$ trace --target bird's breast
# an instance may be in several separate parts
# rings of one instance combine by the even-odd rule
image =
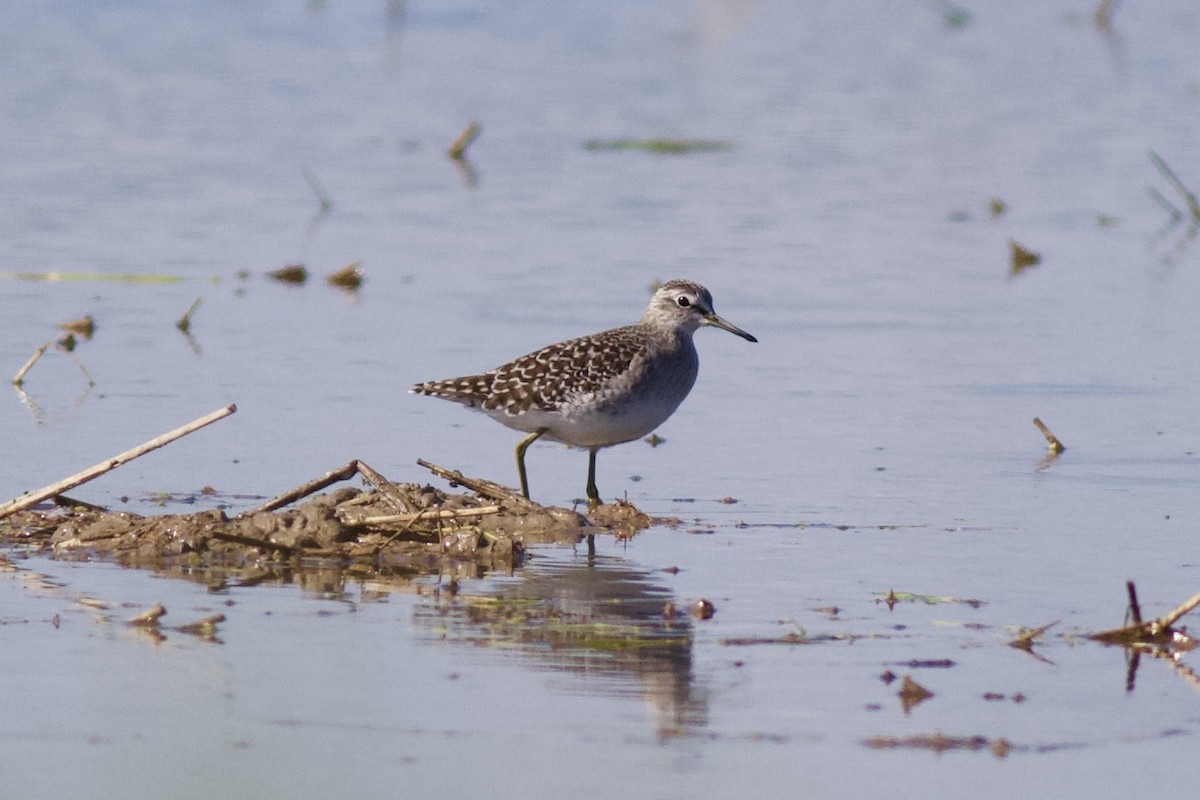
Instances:
[[[681,348],[634,362],[628,371],[610,381],[599,390],[567,396],[556,412],[554,420],[544,419],[547,437],[572,445],[583,447],[601,447],[631,441],[647,435],[668,419],[690,392],[698,373],[698,361],[694,348]]]

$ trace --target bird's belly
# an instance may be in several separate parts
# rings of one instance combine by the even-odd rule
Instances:
[[[664,387],[660,382],[652,396],[648,397],[636,392],[609,399],[590,397],[575,398],[553,410],[530,409],[517,416],[510,416],[501,411],[486,411],[489,416],[511,428],[528,432],[544,430],[544,438],[579,447],[603,447],[624,443],[646,436],[670,417],[689,392],[691,381],[684,381],[677,387]]]
[[[559,441],[582,447],[601,447],[632,441],[647,435],[658,427],[674,412],[679,403],[673,403],[669,407],[632,404],[574,414],[566,417],[556,426],[551,427],[547,434]]]
[[[571,412],[530,410],[516,418],[493,414],[493,418],[512,428],[528,432],[545,429],[544,438],[579,447],[603,447],[631,441],[647,435],[668,418],[675,407],[667,409],[633,405],[599,410],[580,410]]]

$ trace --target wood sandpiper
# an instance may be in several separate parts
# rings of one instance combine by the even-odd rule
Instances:
[[[641,320],[636,324],[550,345],[482,374],[416,384],[410,392],[452,400],[477,410],[511,428],[530,434],[515,449],[522,494],[529,498],[524,456],[528,446],[541,437],[589,450],[587,496],[590,507],[601,503],[594,479],[597,450],[644,437],[669,418],[691,390],[698,373],[698,358],[692,335],[701,326],[716,326],[754,343],[758,339],[715,314],[710,291],[695,282],[674,279],[656,290]]]

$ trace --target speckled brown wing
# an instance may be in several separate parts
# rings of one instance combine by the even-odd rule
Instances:
[[[452,400],[489,411],[501,411],[510,415],[518,415],[531,409],[554,410],[572,398],[587,395],[603,396],[612,392],[616,381],[627,383],[636,379],[637,363],[644,351],[644,341],[638,335],[634,325],[547,346],[481,375],[421,383],[413,388],[413,392]]]

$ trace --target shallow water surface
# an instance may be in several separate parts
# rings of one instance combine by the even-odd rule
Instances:
[[[709,796],[880,793],[913,796],[1128,796],[1193,751],[1200,715],[1190,654],[1173,664],[1084,641],[1081,635],[1121,624],[1127,579],[1136,580],[1147,614],[1162,614],[1200,589],[1192,543],[1198,523],[1200,290],[1194,220],[1173,221],[1148,188],[1186,212],[1185,200],[1148,155],[1153,150],[1196,192],[1200,14],[1183,0],[1120,6],[1106,29],[1086,5],[689,3],[571,8],[532,3],[187,4],[169,11],[141,2],[0,11],[0,197],[0,368],[12,373],[67,320],[92,314],[98,330],[74,352],[94,381],[52,349],[0,407],[0,501],[42,486],[233,401],[238,414],[71,492],[81,500],[139,512],[174,511],[208,485],[232,514],[358,457],[398,481],[431,481],[417,457],[511,484],[516,433],[454,405],[405,394],[414,381],[478,372],[547,343],[636,320],[656,279],[689,277],[708,285],[720,313],[761,341],[700,330],[701,378],[654,447],[637,442],[599,453],[599,490],[681,523],[587,549],[540,547],[512,574],[433,576],[376,586],[324,575],[210,595],[202,585],[99,564],[22,559],[0,579],[4,717],[0,766],[14,795],[197,796],[231,785],[261,797],[413,788],[496,795]],[[534,497],[563,506],[583,494],[586,454],[539,442],[527,454]],[[157,644],[121,620],[160,601],[176,622],[224,612],[218,642],[171,632]],[[673,154],[585,145],[656,137],[717,142],[723,147]],[[869,744],[939,734],[988,745],[944,752]],[[905,711],[886,673],[909,674],[935,696]],[[483,127],[464,164],[446,158],[444,148],[473,119]],[[362,262],[364,287],[342,293],[323,278],[349,262]],[[1007,646],[1019,630],[1057,622],[1032,655]],[[265,273],[299,261],[311,271],[306,285],[280,285]],[[1042,418],[1069,448],[1050,462],[1032,417]],[[1041,255],[1036,266],[1010,270],[1010,239]],[[685,614],[701,596],[717,605],[711,621]],[[188,337],[173,326],[199,297]],[[761,643],[803,631],[815,644]],[[107,611],[77,604],[82,595],[117,604]]]
[[[345,785],[435,785],[452,768],[458,792],[487,792],[498,776],[512,775],[525,792],[621,793],[661,782],[657,796],[721,795],[738,791],[752,769],[757,793],[785,797],[800,782],[821,794],[877,790],[888,771],[902,771],[917,787],[969,780],[999,796],[1016,785],[1044,786],[1065,768],[1085,771],[1125,794],[1140,779],[1117,768],[1126,749],[1152,768],[1186,757],[1197,722],[1194,710],[1178,700],[1188,676],[1150,658],[1136,673],[1132,690],[1121,651],[1054,635],[1030,655],[1006,646],[1014,631],[999,624],[989,604],[903,602],[892,609],[860,592],[838,609],[814,607],[814,599],[744,602],[750,591],[726,584],[714,620],[663,619],[664,600],[686,604],[710,579],[674,565],[702,562],[714,538],[662,531],[645,537],[635,559],[605,539],[595,557],[570,548],[537,548],[526,567],[451,595],[434,580],[297,587],[234,586],[213,595],[201,586],[102,565],[23,560],[0,580],[5,612],[5,672],[11,685],[2,733],[13,796],[103,791],[198,796],[222,784],[257,793],[315,796]],[[872,749],[870,741],[933,734],[990,737],[994,742],[938,759],[925,751]],[[124,621],[155,601],[167,606],[166,626],[223,613],[214,641],[165,628],[161,639]],[[936,695],[907,713],[884,673],[912,674]],[[32,769],[50,750],[68,759],[64,769]],[[802,629],[813,644],[770,643]],[[627,753],[616,772],[605,755]],[[759,596],[774,579],[765,569]],[[788,618],[767,619],[765,605]]]

